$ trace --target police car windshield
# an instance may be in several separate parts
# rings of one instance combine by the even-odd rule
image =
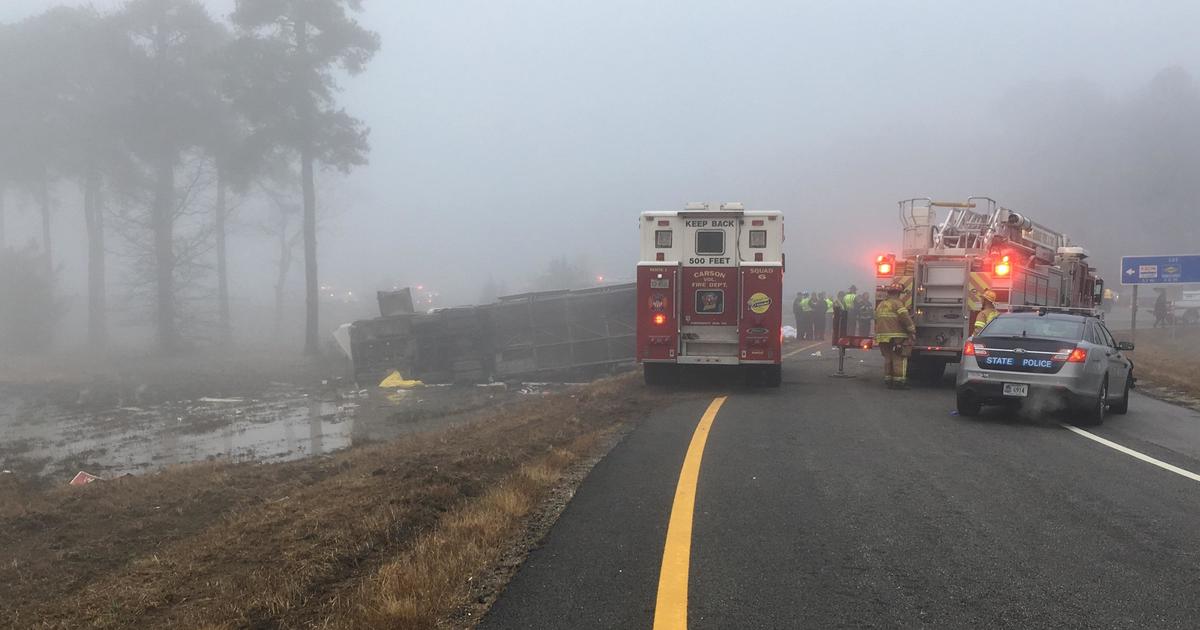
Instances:
[[[994,320],[985,327],[979,336],[1002,337],[1026,337],[1077,341],[1082,338],[1084,325],[1082,321],[1074,319],[1068,319],[1050,318],[1042,316],[1019,316],[1017,317],[1000,317]]]

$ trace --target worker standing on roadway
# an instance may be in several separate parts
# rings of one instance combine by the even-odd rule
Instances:
[[[839,339],[847,335],[847,325],[846,312],[843,306],[844,302],[844,291],[839,291],[837,295],[832,301],[833,310],[831,339],[835,347]]]
[[[990,289],[986,289],[982,295],[982,308],[976,317],[973,330],[973,334],[978,335],[986,325],[996,318],[999,314],[995,307],[996,294]]]
[[[885,384],[891,389],[907,389],[906,375],[907,369],[907,359],[916,334],[916,327],[900,297],[903,287],[895,282],[886,287],[887,297],[877,305],[875,312],[875,339],[883,355],[885,364]]]
[[[848,290],[841,298],[842,306],[846,323],[843,333],[846,336],[856,336],[857,330],[857,319],[854,315],[857,296],[857,286],[851,285]]]
[[[813,330],[813,340],[820,341],[824,339],[825,329],[831,302],[826,299],[824,293],[812,292],[809,302],[812,310]]]
[[[871,303],[871,299],[864,292],[857,295],[855,303],[855,317],[857,320],[857,336],[864,337],[870,337],[872,325],[874,318],[874,309]]]
[[[793,302],[793,312],[796,322],[797,338],[801,340],[809,338],[808,330],[810,326],[805,303],[807,299],[803,292],[798,292]]]

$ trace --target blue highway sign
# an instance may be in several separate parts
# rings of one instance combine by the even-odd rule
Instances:
[[[1200,255],[1180,255],[1178,256],[1127,256],[1122,258],[1121,285],[1200,283]]]

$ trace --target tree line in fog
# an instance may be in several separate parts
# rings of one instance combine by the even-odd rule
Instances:
[[[194,323],[196,300],[216,303],[215,341],[226,344],[232,338],[227,241],[231,214],[249,197],[270,208],[276,217],[263,226],[279,252],[280,276],[276,289],[277,318],[293,246],[302,246],[306,300],[305,352],[318,352],[318,284],[316,240],[319,211],[316,171],[329,168],[344,172],[368,162],[368,129],[337,104],[338,77],[360,73],[379,47],[379,36],[356,23],[362,0],[239,0],[228,18],[214,17],[199,0],[132,0],[113,12],[101,12],[89,7],[56,7],[23,21],[0,26],[0,270],[0,342],[13,349],[38,350],[52,342],[54,316],[62,309],[55,291],[57,275],[53,213],[79,212],[86,232],[88,342],[97,349],[108,344],[110,301],[130,299],[148,305],[157,345],[165,353],[179,352]],[[16,207],[40,214],[41,239],[23,247],[11,242],[4,224]],[[124,294],[110,298],[109,257],[115,251],[127,257],[131,276]]]

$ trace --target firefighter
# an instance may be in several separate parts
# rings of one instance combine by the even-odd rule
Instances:
[[[880,301],[875,310],[875,339],[884,358],[885,384],[890,389],[907,389],[906,375],[907,371],[907,362],[916,334],[916,327],[906,307],[900,298],[903,288],[899,283],[892,283],[886,287],[887,298]]]
[[[979,334],[987,324],[996,318],[999,314],[995,307],[996,294],[990,289],[986,289],[982,295],[982,308],[978,313],[975,320],[973,334]]]

